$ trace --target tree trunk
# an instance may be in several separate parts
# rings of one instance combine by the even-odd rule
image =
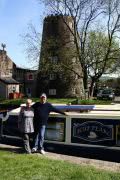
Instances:
[[[88,79],[87,68],[84,68],[84,75],[83,79],[84,87],[85,90],[88,89]]]
[[[90,88],[90,92],[89,92],[91,99],[93,97],[94,89],[95,81],[96,80],[92,79]]]

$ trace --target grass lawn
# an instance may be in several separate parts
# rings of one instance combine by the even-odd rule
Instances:
[[[51,160],[44,156],[31,155],[19,154],[11,153],[13,152],[0,151],[0,180],[119,180],[120,178],[120,173],[107,172],[107,171],[100,170],[96,170],[95,168],[88,166],[83,166],[77,165],[62,161],[55,160]]]

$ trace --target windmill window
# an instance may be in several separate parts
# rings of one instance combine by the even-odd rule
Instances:
[[[49,89],[49,95],[56,95],[56,89]]]
[[[33,74],[28,74],[27,76],[27,80],[34,80],[34,78]]]
[[[49,80],[50,79],[51,80],[55,80],[56,78],[56,74],[50,74]]]
[[[72,88],[72,93],[75,94],[76,94],[76,89],[74,88]]]
[[[51,63],[56,64],[58,63],[58,57],[57,56],[53,56],[48,58],[50,59]]]
[[[76,63],[76,57],[73,57],[72,59],[72,63]]]
[[[79,79],[79,77],[76,73],[75,76],[75,80]]]
[[[73,22],[69,22],[69,25],[70,29],[73,29]]]

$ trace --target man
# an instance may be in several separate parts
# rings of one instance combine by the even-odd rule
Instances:
[[[59,110],[54,107],[49,103],[47,101],[47,97],[45,93],[44,93],[42,94],[41,94],[40,98],[40,102],[36,102],[32,107],[34,110],[34,123],[35,139],[34,146],[32,150],[32,152],[40,151],[41,154],[45,154],[44,147],[43,147],[45,131],[49,115],[50,112],[54,112],[59,113],[65,115],[66,115],[65,113]]]

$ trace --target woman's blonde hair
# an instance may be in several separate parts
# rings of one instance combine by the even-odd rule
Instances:
[[[26,102],[26,104],[31,104],[32,103],[32,99],[27,99]]]

